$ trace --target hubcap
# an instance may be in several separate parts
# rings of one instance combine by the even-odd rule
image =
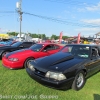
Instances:
[[[2,56],[3,58],[4,56],[5,55],[9,52],[4,52]]]
[[[28,61],[27,62],[27,67],[28,65],[31,61],[32,61],[34,60],[30,60]]]
[[[78,88],[81,87],[84,81],[84,77],[82,73],[81,72],[78,76],[77,81],[77,86]]]

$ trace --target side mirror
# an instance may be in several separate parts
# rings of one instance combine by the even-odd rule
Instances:
[[[47,50],[43,50],[43,52],[47,52]]]

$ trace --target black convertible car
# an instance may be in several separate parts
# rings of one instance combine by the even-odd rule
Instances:
[[[99,57],[100,51],[100,47],[97,45],[90,45],[74,44],[70,44],[72,45],[67,45],[59,52],[50,56],[38,59],[35,60],[29,63],[26,69],[26,70],[30,77],[37,81],[38,82],[46,86],[58,89],[61,89],[65,90],[71,88],[77,91],[81,89],[85,84],[87,78],[88,78],[99,71],[100,71],[100,55]]]
[[[13,51],[22,49],[27,48],[28,48],[34,44],[36,43],[33,42],[17,42],[15,43],[10,46],[4,46],[0,47],[0,56],[1,60],[2,58],[5,54]]]

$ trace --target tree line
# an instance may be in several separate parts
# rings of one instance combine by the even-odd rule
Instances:
[[[54,39],[55,40],[59,39],[59,36],[53,34],[51,37],[47,37],[45,34],[41,34],[31,33],[26,33],[24,34],[29,34],[29,37],[30,35],[33,39],[34,38],[47,39]],[[16,32],[8,32],[6,33],[10,36],[16,36],[20,33]],[[63,38],[64,40],[68,38],[68,36],[62,36],[62,40]]]

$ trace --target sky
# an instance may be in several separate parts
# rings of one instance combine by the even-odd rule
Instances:
[[[49,37],[50,36],[55,35],[59,36],[60,32],[64,31],[63,32],[63,36],[77,36],[79,32],[81,35],[82,36],[95,36],[96,33],[100,32],[100,0],[60,0],[22,0],[22,6],[21,4],[23,14],[22,15],[22,19],[21,32],[28,33],[45,34]],[[21,0],[0,0],[0,33],[13,32],[13,31],[18,32],[20,31],[20,22],[19,15],[17,11],[16,3],[20,1]]]

